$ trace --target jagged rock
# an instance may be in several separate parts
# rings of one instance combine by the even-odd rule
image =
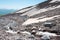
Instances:
[[[41,40],[50,40],[50,36],[47,35],[43,35],[41,38]]]
[[[45,22],[44,25],[46,27],[53,28],[51,27],[56,26],[56,24],[51,22]]]

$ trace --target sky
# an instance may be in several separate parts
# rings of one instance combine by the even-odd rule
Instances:
[[[0,9],[20,9],[30,6],[40,3],[46,0],[0,0]]]

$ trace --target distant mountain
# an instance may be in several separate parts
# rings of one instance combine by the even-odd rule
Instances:
[[[0,9],[0,14],[3,15],[10,13],[12,13],[17,10],[11,9]]]

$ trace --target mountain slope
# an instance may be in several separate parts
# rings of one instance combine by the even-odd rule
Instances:
[[[4,15],[0,17],[0,30],[4,30],[0,32],[3,32],[1,33],[2,34],[1,36],[3,35],[2,33],[4,33],[5,34],[6,33],[6,36],[8,34],[8,38],[7,37],[5,37],[5,35],[4,36],[6,40],[9,39],[9,40],[18,40],[18,39],[24,40],[25,39],[25,40],[41,40],[41,38],[43,38],[44,39],[46,37],[46,39],[50,39],[50,40],[60,40],[59,38],[60,38],[60,1],[59,0],[47,0],[44,2],[29,7],[27,7],[20,10],[19,10],[11,14]],[[50,37],[52,37],[52,39]],[[12,35],[12,36],[9,35]],[[11,38],[11,37],[13,37]],[[57,38],[57,37],[59,37]],[[5,32],[5,33],[4,33]],[[42,37],[41,36],[42,36]],[[55,39],[56,38],[56,39]]]

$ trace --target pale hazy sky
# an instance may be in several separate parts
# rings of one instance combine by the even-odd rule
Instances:
[[[0,9],[20,9],[26,7],[37,4],[42,2],[46,0],[0,0]]]

